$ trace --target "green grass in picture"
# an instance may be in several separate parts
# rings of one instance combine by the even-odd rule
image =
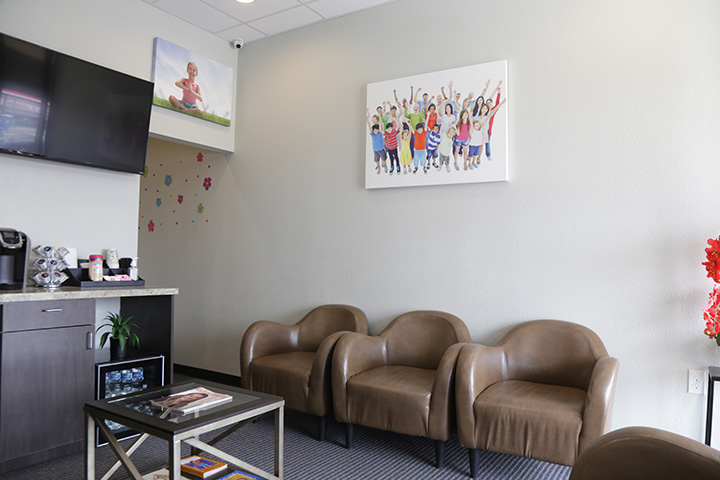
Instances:
[[[188,111],[184,111],[174,107],[172,105],[168,100],[154,96],[153,99],[153,104],[161,107],[166,108],[183,113],[207,120],[216,123],[226,126],[230,126],[231,122],[230,120],[216,115],[200,111],[196,113]]]

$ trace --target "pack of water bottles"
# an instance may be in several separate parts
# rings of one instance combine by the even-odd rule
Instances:
[[[105,373],[105,398],[111,398],[144,390],[149,387],[145,382],[144,367],[135,367],[126,369],[110,371]]]
[[[135,367],[131,368],[111,371],[105,373],[105,398],[111,398],[129,394],[147,389],[148,385],[145,382],[144,367]],[[117,423],[107,420],[105,422],[111,430],[117,430],[125,427]]]

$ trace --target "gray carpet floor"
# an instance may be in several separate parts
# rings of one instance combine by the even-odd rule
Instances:
[[[316,438],[316,422],[314,417],[286,410],[284,445],[284,478],[288,480],[371,479],[432,479],[436,480],[455,479],[469,480],[469,467],[467,451],[459,446],[455,436],[447,444],[445,467],[441,471],[434,467],[435,456],[434,445],[431,440],[356,426],[353,449],[346,450],[342,424],[328,420],[326,441],[321,443]],[[564,480],[568,478],[571,468],[544,462],[488,452],[482,452],[479,478],[487,480]],[[273,416],[268,416],[246,426],[219,442],[217,447],[269,472],[273,470]],[[0,480],[84,480],[84,453],[81,452],[1,475]],[[151,437],[130,457],[141,472],[145,474],[164,467],[167,456],[167,443]],[[100,476],[116,460],[108,447],[101,447],[96,454],[96,473]],[[122,468],[113,475],[113,480],[130,478]],[[182,456],[190,455],[189,447],[183,446]],[[214,434],[207,434],[201,438],[207,442]],[[132,440],[122,441],[126,449]]]

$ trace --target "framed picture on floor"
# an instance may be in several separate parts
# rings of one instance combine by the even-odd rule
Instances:
[[[365,165],[366,189],[380,188],[508,181],[507,61],[502,60],[368,84],[365,117],[366,152],[364,159]]]

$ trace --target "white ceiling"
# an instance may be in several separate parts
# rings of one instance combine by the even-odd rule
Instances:
[[[239,37],[246,43],[333,18],[349,14],[382,4],[389,3],[397,0],[257,0],[250,4],[242,4],[232,0],[144,0],[145,2],[187,22],[229,41]]]

